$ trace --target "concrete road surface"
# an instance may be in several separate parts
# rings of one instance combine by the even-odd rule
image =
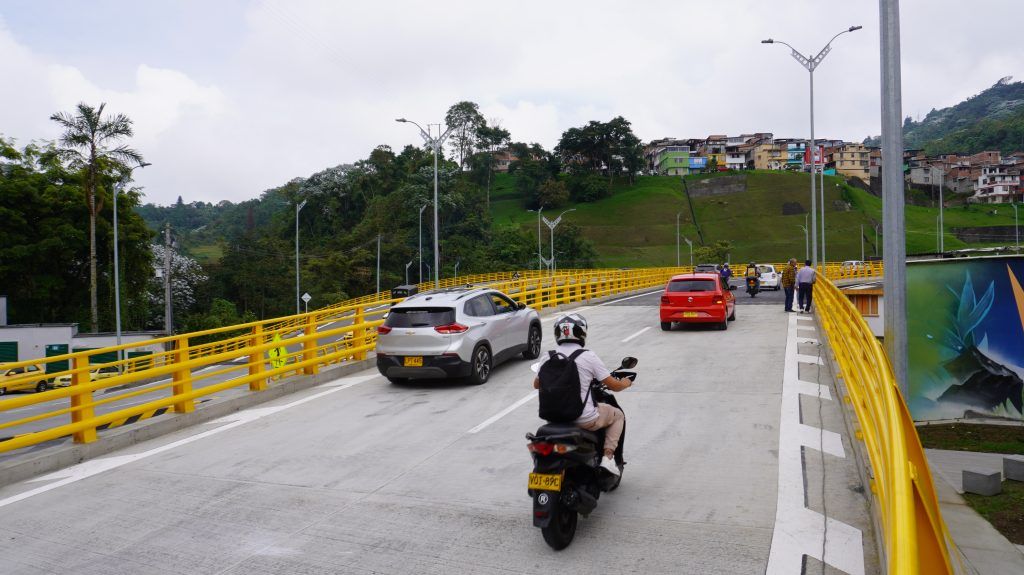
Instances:
[[[769,565],[769,554],[786,552],[798,535],[777,530],[779,503],[828,512],[829,519],[856,525],[865,533],[860,572],[877,573],[863,489],[851,460],[806,450],[805,474],[830,478],[827,485],[779,471],[780,451],[791,453],[779,419],[789,417],[783,402],[785,365],[796,334],[809,334],[807,323],[772,306],[743,306],[728,330],[692,329],[663,332],[658,328],[657,294],[577,309],[591,322],[589,346],[611,366],[626,354],[640,358],[638,383],[618,396],[627,415],[626,468],[621,488],[600,498],[597,510],[580,524],[575,543],[560,553],[548,548],[531,522],[526,483],[531,464],[523,435],[539,426],[528,361],[517,359],[496,369],[487,385],[471,386],[456,382],[425,382],[395,387],[372,369],[37,479],[0,489],[0,574],[159,574],[486,574],[535,573],[754,574],[791,572]],[[804,399],[803,410],[816,413],[810,423],[843,434],[837,403]],[[824,565],[798,555],[795,572]],[[545,346],[549,346],[553,316],[544,316]],[[783,501],[779,495],[790,491],[798,482],[797,501]]]

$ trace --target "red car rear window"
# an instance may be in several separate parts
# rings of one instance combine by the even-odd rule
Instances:
[[[672,292],[716,292],[716,281],[708,279],[684,279],[682,280],[674,280],[669,282],[667,291]]]

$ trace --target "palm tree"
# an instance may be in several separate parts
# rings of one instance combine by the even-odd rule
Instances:
[[[98,332],[96,232],[96,217],[102,206],[102,199],[97,202],[96,191],[99,179],[102,175],[117,172],[124,174],[144,163],[140,153],[123,145],[119,145],[117,141],[133,136],[132,120],[123,114],[103,116],[105,103],[96,108],[80,102],[74,113],[58,112],[49,117],[65,130],[59,140],[60,146],[56,151],[61,159],[68,161],[71,168],[82,171],[90,216],[89,227],[90,253],[90,307],[92,332]]]

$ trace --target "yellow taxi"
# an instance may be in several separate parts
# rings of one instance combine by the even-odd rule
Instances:
[[[89,380],[92,381],[114,377],[120,374],[118,367],[114,366],[106,366],[92,369],[89,373]],[[53,387],[66,387],[71,385],[72,379],[72,374],[65,374],[55,378],[53,382]]]
[[[37,392],[45,391],[48,387],[47,379],[45,371],[39,365],[26,365],[14,367],[9,364],[0,363],[0,395],[4,395],[12,391],[29,390],[34,390]]]

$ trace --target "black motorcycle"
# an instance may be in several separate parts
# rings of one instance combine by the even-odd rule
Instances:
[[[533,471],[529,476],[528,492],[533,500],[533,526],[541,528],[545,542],[555,550],[562,550],[571,543],[575,535],[579,515],[586,517],[595,509],[601,493],[615,490],[620,483],[625,463],[623,456],[625,428],[614,456],[620,474],[616,476],[601,468],[600,463],[603,453],[605,429],[594,432],[584,430],[571,423],[549,423],[540,427],[535,434],[527,434],[528,446],[534,461]],[[597,402],[619,407],[614,395],[603,385],[595,381],[591,383],[591,394]],[[637,374],[628,370],[636,366],[637,358],[627,357],[622,360],[621,367],[612,373],[613,377],[635,379]]]
[[[746,291],[752,298],[755,297],[760,290],[760,279],[756,276],[747,276],[746,279]]]

